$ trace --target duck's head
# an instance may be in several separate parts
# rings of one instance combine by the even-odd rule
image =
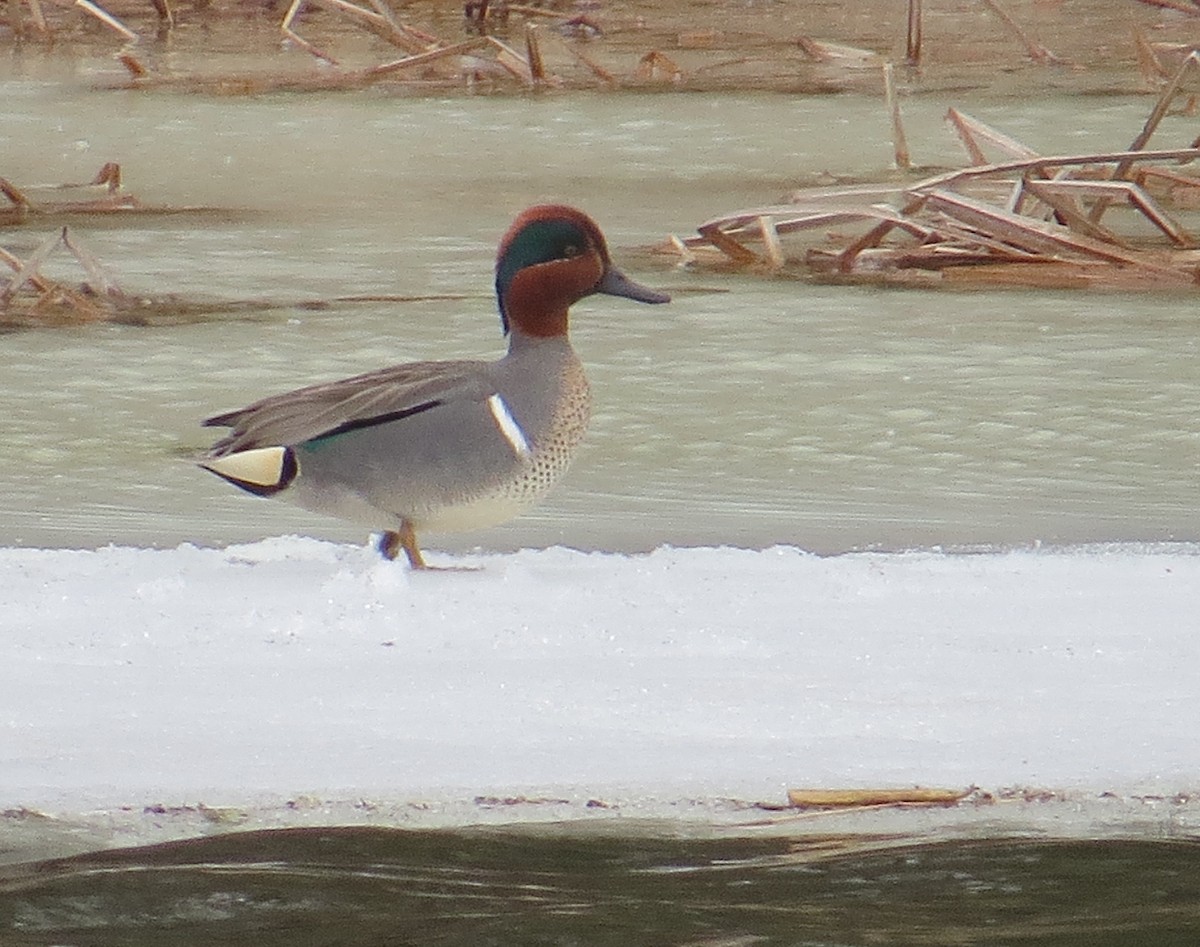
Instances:
[[[496,290],[504,332],[516,331],[528,336],[547,337],[567,334],[568,306],[589,295],[603,293],[649,303],[668,303],[671,297],[633,282],[611,263],[603,234],[591,218],[577,209],[562,205],[538,205],[528,209],[518,216],[500,243],[496,267]]]

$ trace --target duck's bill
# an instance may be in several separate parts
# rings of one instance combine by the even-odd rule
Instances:
[[[671,298],[668,294],[657,291],[642,285],[630,279],[619,270],[610,266],[606,273],[596,288],[596,292],[623,297],[646,303],[656,304],[670,302]]]

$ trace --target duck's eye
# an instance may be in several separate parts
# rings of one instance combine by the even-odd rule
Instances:
[[[569,259],[579,256],[583,251],[579,244],[571,243],[564,246],[562,250],[562,257]]]

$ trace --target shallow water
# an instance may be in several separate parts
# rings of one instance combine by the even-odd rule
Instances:
[[[655,242],[721,212],[773,200],[825,168],[846,175],[879,175],[891,159],[881,109],[872,99],[738,94],[409,99],[375,94],[284,96],[247,100],[91,91],[76,79],[13,75],[0,84],[6,114],[0,137],[6,176],[21,183],[84,180],[106,159],[122,162],[127,188],[149,204],[220,206],[237,212],[212,218],[168,217],[136,224],[78,220],[72,224],[128,292],[299,303],[365,294],[468,294],[467,300],[333,303],[315,310],[286,304],[253,316],[153,328],[128,326],[23,331],[0,336],[0,404],[8,446],[0,457],[0,544],[217,543],[293,531],[360,540],[361,530],[240,495],[186,463],[183,455],[208,443],[198,419],[262,395],[399,361],[429,357],[494,356],[502,348],[489,283],[494,244],[515,211],[536,200],[561,198],[591,210],[635,276],[676,293],[672,306],[650,308],[601,297],[577,306],[573,335],[592,376],[598,408],[588,440],[567,480],[539,510],[504,528],[431,542],[450,548],[552,544],[633,551],[668,543],[796,544],[812,549],[1200,538],[1195,492],[1199,406],[1193,297],[1022,291],[961,293],[815,286],[784,279],[691,273],[620,248]],[[1122,146],[1137,132],[1150,103],[1140,98],[1094,99],[1081,126],[1077,99],[945,101],[937,95],[908,103],[909,138],[923,163],[950,164],[961,160],[939,117],[948,103],[963,107],[1048,153]],[[46,235],[34,224],[3,234],[5,246],[26,253]],[[1160,140],[1191,136],[1182,118],[1168,120]],[[50,275],[74,275],[64,261],[51,261]]]
[[[302,829],[247,833],[0,869],[0,934],[11,947],[52,943],[122,944],[126,947],[186,942],[197,947],[231,944],[342,944],[751,945],[952,945],[987,944],[1098,947],[1136,942],[1163,946],[1193,944],[1200,913],[1200,846],[1183,842],[994,840],[888,847],[883,840],[696,839],[599,837],[554,830],[426,832],[361,829]]]

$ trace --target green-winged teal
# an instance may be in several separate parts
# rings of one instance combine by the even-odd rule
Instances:
[[[328,513],[383,532],[378,549],[391,560],[403,549],[413,569],[427,569],[415,536],[420,531],[453,531],[494,525],[516,516],[541,497],[564,472],[590,418],[590,392],[584,370],[568,339],[568,308],[593,292],[664,304],[670,297],[633,282],[612,264],[601,229],[583,212],[563,205],[539,205],[519,215],[499,245],[495,282],[502,325],[509,338],[507,354],[495,361],[427,361],[404,364],[271,397],[244,408],[208,418],[204,424],[232,428],[201,461],[203,467],[255,495],[285,497],[307,509]]]

